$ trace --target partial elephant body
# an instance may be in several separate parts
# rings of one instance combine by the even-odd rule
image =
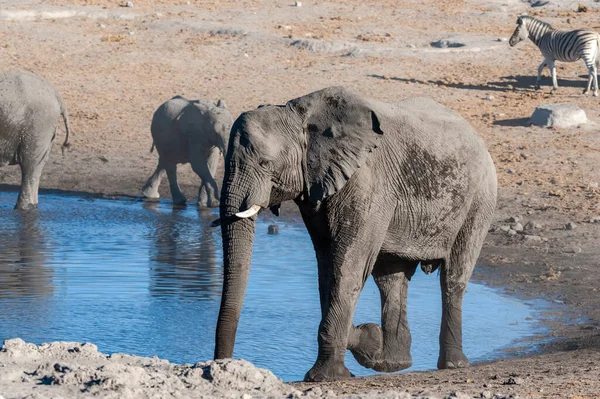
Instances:
[[[214,178],[218,164],[219,157],[226,152],[226,147],[229,137],[229,132],[233,121],[230,113],[223,102],[219,100],[217,104],[203,100],[189,100],[180,96],[176,96],[161,105],[156,111],[152,119],[151,130],[154,145],[157,149],[159,156],[159,162],[155,172],[149,179],[142,190],[145,197],[150,198],[159,198],[158,189],[161,181],[165,174],[168,176],[173,203],[179,205],[185,204],[186,200],[177,183],[176,169],[178,164],[190,163],[195,173],[199,176],[201,180],[198,197],[198,205],[202,207],[214,207],[219,205],[219,193],[217,184]]]
[[[6,72],[0,74],[0,166],[20,164],[22,176],[21,188],[15,209],[35,208],[38,203],[38,191],[40,177],[44,166],[48,159],[56,133],[61,114],[64,120],[66,132],[66,138],[63,144],[63,148],[69,146],[68,140],[70,131],[67,112],[60,95],[49,82],[34,74],[23,72]]]
[[[462,351],[462,299],[492,217],[496,201],[496,179],[495,168],[482,140],[462,117],[430,99],[412,98],[393,104],[364,99],[344,88],[334,86],[288,102],[286,106],[262,108],[242,114],[234,124],[226,166],[221,208],[225,277],[216,340],[215,358],[231,357],[249,269],[255,216],[238,220],[254,204],[266,209],[292,198],[298,205],[314,245],[317,257],[322,317],[318,335],[319,351],[316,363],[306,376],[306,380],[326,380],[350,376],[344,364],[345,351],[349,348],[362,366],[381,371],[395,371],[411,366],[410,345],[411,339],[406,316],[408,283],[419,263],[427,272],[439,267],[443,309],[440,336],[439,368],[465,367],[469,363]],[[351,324],[356,302],[366,280],[372,274],[381,293],[382,305],[381,326],[370,323],[355,327]]]

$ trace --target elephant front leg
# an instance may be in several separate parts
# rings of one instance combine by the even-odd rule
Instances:
[[[161,181],[164,177],[166,173],[165,168],[159,163],[155,171],[151,177],[146,182],[142,189],[142,193],[144,197],[152,199],[156,199],[160,198],[159,191],[158,191]]]
[[[197,159],[193,157],[191,161],[193,170],[199,177],[201,181],[198,194],[198,207],[207,207],[211,208],[219,206],[219,192],[217,184],[214,178],[217,170],[219,158],[221,154],[220,149],[215,146],[208,151],[208,156],[197,157]]]
[[[363,366],[381,372],[391,372],[406,369],[412,365],[412,359],[410,354],[411,336],[407,320],[407,304],[408,283],[416,268],[414,264],[401,265],[388,260],[379,259],[374,268],[373,277],[380,291],[382,306],[382,326],[373,323],[363,324],[351,329],[349,347],[357,361]]]
[[[166,171],[169,182],[171,195],[172,196],[173,204],[181,206],[185,205],[187,200],[181,191],[178,184],[177,177],[177,165],[173,163],[174,164],[169,164],[165,166]]]

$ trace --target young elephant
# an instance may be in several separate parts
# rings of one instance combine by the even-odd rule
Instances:
[[[66,135],[62,148],[69,147],[69,124],[67,112],[60,95],[50,83],[42,78],[31,73],[15,71],[11,72],[0,73],[0,166],[19,164],[21,168],[21,187],[15,209],[28,209],[37,207],[39,182],[43,168],[47,161],[53,144],[61,114],[64,120]]]
[[[154,173],[148,180],[141,191],[146,198],[159,198],[158,188],[166,172],[169,181],[172,198],[175,205],[185,205],[186,199],[178,186],[176,172],[177,164],[191,163],[192,168],[201,180],[198,197],[198,207],[215,207],[219,205],[219,193],[217,184],[214,177],[216,172],[220,155],[226,153],[230,130],[233,120],[231,114],[220,99],[217,104],[204,100],[189,100],[181,96],[175,96],[160,106],[155,112],[152,120],[151,129],[153,144],[151,152],[155,145],[159,155],[158,165]]]
[[[349,348],[360,364],[378,371],[395,371],[409,367],[412,362],[410,351],[411,337],[407,321],[406,301],[409,280],[420,262],[429,270],[439,267],[442,298],[442,311],[438,368],[461,368],[470,365],[462,349],[462,303],[467,284],[487,233],[496,203],[496,174],[494,165],[483,141],[460,115],[427,98],[412,98],[393,104],[366,99],[343,87],[330,87],[290,101],[284,106],[267,106],[242,114],[233,125],[225,165],[220,214],[223,243],[224,276],[222,297],[216,332],[215,358],[231,358],[249,274],[257,213],[266,207],[277,213],[282,201],[293,200],[298,206],[316,251],[321,309],[317,360],[304,379],[314,381],[348,378],[351,374],[344,364],[345,351]],[[367,278],[372,275],[379,289],[382,303],[381,325],[370,323],[354,326],[352,321],[357,300]]]

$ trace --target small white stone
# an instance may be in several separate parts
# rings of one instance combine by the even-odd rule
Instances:
[[[585,113],[577,104],[544,104],[537,107],[531,116],[529,121],[529,125],[543,126],[548,127],[568,128],[577,127],[587,122],[587,118]]]
[[[125,3],[125,7],[132,7],[134,6],[132,2],[131,1],[128,1]]]
[[[298,1],[296,1],[294,5],[294,6],[298,7],[302,7],[302,2]]]

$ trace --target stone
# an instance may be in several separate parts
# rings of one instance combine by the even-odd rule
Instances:
[[[589,223],[599,223],[600,221],[600,216],[595,216],[591,218],[590,217]]]
[[[500,231],[507,232],[512,229],[509,227],[511,226],[505,225],[501,226],[499,228]]]
[[[492,95],[486,95],[484,98],[484,100],[490,101],[494,100],[495,97]]]
[[[127,1],[125,4],[125,8],[126,7],[130,8],[134,6],[132,2],[131,1]]]
[[[268,226],[268,234],[272,235],[276,235],[279,234],[279,229],[278,225],[274,224],[272,224]]]
[[[570,222],[566,224],[565,227],[566,230],[573,230],[577,227],[575,223],[571,222]]]
[[[487,390],[480,393],[480,398],[485,399],[491,399],[493,398],[493,394],[491,393],[492,392]]]
[[[507,233],[508,236],[515,236],[517,233],[518,232],[512,229],[509,229]]]
[[[521,221],[521,218],[519,216],[515,216],[513,217],[509,217],[506,221],[509,223],[517,223]]]
[[[531,221],[530,221],[525,224],[524,229],[525,231],[538,230],[542,228],[542,225],[538,223]]]
[[[542,242],[542,238],[541,236],[533,235],[524,235],[523,238],[525,241],[532,242]]]
[[[302,2],[298,1],[297,0],[294,4],[294,6],[298,7],[302,7]]]
[[[432,47],[441,48],[453,48],[462,47],[466,46],[466,44],[456,40],[452,39],[440,39],[440,40],[433,42],[429,43]]]
[[[532,125],[549,127],[568,128],[577,127],[587,122],[587,118],[585,113],[577,104],[570,104],[544,104],[537,107],[531,116],[528,124]]]
[[[513,224],[509,227],[517,232],[519,232],[523,231],[523,227],[520,222],[519,224],[518,222]]]

